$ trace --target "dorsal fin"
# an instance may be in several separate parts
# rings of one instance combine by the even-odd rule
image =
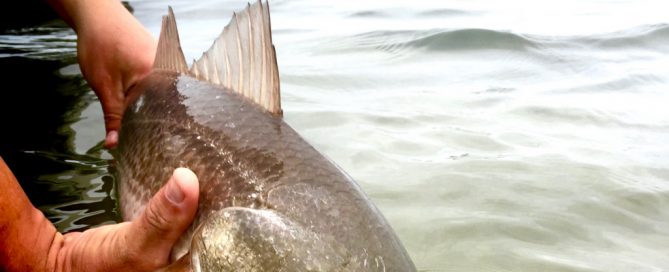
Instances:
[[[193,64],[190,71],[196,78],[226,87],[244,96],[274,114],[281,115],[279,76],[275,50],[272,42],[269,9],[268,3],[258,0],[255,4],[247,6],[245,10],[234,14],[230,22],[208,50],[197,60]]]
[[[168,7],[168,15],[162,17],[162,27],[158,43],[158,46],[153,68],[158,69],[170,70],[188,74],[188,68],[181,47],[178,34],[175,17],[172,8]]]

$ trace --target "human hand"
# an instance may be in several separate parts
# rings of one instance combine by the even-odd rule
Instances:
[[[153,271],[168,265],[171,249],[174,244],[191,223],[196,212],[199,193],[198,181],[194,173],[184,168],[176,169],[169,181],[150,201],[146,208],[138,218],[133,221],[90,229],[86,231],[64,234],[60,240],[62,244],[56,262],[55,271]]]
[[[134,221],[94,228],[83,232],[75,232],[61,235],[43,213],[34,207],[5,163],[0,156],[0,224],[0,271],[152,271],[167,266],[172,246],[193,221],[197,209],[199,194],[199,184],[196,176],[190,170],[182,168],[175,170],[168,182],[154,196],[144,210]],[[187,263],[178,262],[170,266],[164,271],[182,271],[188,267]]]
[[[51,4],[77,33],[78,38],[77,45],[79,63],[83,75],[100,100],[104,114],[106,134],[105,141],[105,147],[114,147],[118,141],[118,132],[125,107],[126,92],[137,82],[150,73],[152,68],[157,46],[157,42],[151,35],[118,0],[49,0]]]

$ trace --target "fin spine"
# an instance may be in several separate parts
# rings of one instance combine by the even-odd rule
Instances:
[[[197,60],[193,64],[190,69],[191,73],[199,79],[225,87],[247,98],[275,115],[282,115],[280,99],[280,82],[275,48],[272,42],[269,12],[269,3],[259,0],[253,4],[247,4],[245,9],[238,13],[234,13],[230,21],[209,49]]]
[[[153,69],[159,69],[170,70],[187,74],[189,72],[180,43],[175,17],[172,8],[168,6],[168,15],[162,17],[162,25],[155,59]]]

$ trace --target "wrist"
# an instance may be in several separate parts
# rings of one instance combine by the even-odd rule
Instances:
[[[0,271],[50,271],[55,263],[56,255],[52,248],[57,248],[60,236],[55,228],[42,212],[33,206],[21,188],[17,180],[2,159],[0,158],[0,204],[0,248]]]

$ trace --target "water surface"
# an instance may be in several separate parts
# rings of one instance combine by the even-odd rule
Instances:
[[[669,271],[669,106],[669,19],[662,1],[419,1],[367,1],[277,0],[271,2],[273,32],[282,83],[282,96],[286,122],[353,176],[388,218],[421,271]],[[0,35],[0,53],[3,67],[16,67],[2,77],[27,84],[25,90],[14,90],[0,102],[8,128],[3,127],[1,155],[11,164],[34,201],[64,232],[117,221],[109,154],[98,147],[103,135],[101,108],[74,66],[74,35],[63,27],[46,25]],[[205,0],[201,1],[130,1],[138,18],[157,36],[166,5],[174,7],[187,60],[194,59],[207,49],[234,12],[245,5],[244,1]],[[8,110],[8,105],[21,105],[18,110]]]

